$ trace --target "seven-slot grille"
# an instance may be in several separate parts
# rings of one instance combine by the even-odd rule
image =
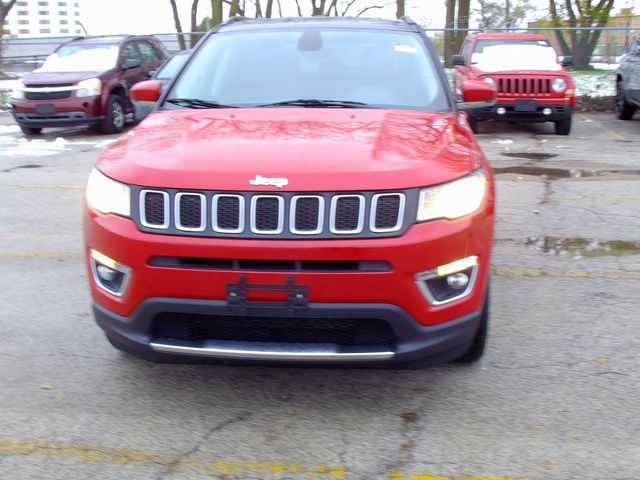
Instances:
[[[171,234],[199,234],[204,236],[265,237],[279,236],[289,238],[359,236],[378,236],[401,231],[404,227],[406,198],[405,192],[294,194],[190,192],[171,192],[144,188],[139,194],[139,223],[143,230]]]
[[[548,78],[525,76],[495,76],[498,94],[525,96],[549,95],[551,92],[551,80]]]

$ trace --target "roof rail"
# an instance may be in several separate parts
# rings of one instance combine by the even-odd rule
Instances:
[[[404,22],[413,28],[416,32],[420,33],[422,31],[422,27],[409,16],[405,15],[401,17],[398,19]]]
[[[238,15],[231,17],[225,22],[223,23],[228,24],[234,23],[240,21],[247,20],[247,17]]]

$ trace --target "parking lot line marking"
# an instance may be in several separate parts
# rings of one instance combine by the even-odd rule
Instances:
[[[7,188],[12,188],[35,189],[60,189],[79,190],[83,190],[85,187],[85,185],[72,185],[74,184],[66,185],[44,184],[0,184],[0,187]]]
[[[24,439],[4,436],[0,438],[0,455],[17,455],[48,458],[65,458],[79,460],[85,462],[130,466],[159,466],[171,471],[193,472],[226,478],[235,476],[240,477],[274,475],[281,479],[283,474],[292,479],[306,479],[311,478],[320,479],[341,480],[349,478],[350,471],[347,467],[316,464],[305,466],[301,463],[294,463],[278,461],[255,461],[214,459],[174,453],[164,453],[118,447],[99,446],[82,443],[72,443],[54,442],[42,439]],[[388,480],[516,480],[512,477],[489,475],[464,475],[446,476],[415,472],[391,472],[387,474]],[[527,480],[521,476],[518,480]]]
[[[526,268],[522,269],[516,268],[507,268],[493,267],[490,272],[492,275],[506,277],[549,277],[579,279],[597,279],[620,280],[640,280],[640,274],[626,273],[596,273],[581,271],[549,271],[532,268]]]
[[[626,138],[625,137],[610,129],[598,121],[583,114],[579,114],[579,118],[585,119],[586,120],[590,120],[590,121],[615,138],[619,140],[626,140]]]

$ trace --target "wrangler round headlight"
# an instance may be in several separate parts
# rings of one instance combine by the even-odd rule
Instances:
[[[491,77],[485,77],[481,80],[484,82],[488,84],[493,86],[495,83],[494,79]]]
[[[561,93],[565,91],[567,87],[567,85],[566,81],[562,78],[555,78],[552,83],[552,89],[556,92]]]
[[[86,189],[86,200],[90,208],[104,214],[111,213],[128,217],[130,216],[130,187],[109,178],[94,168],[89,177]]]
[[[485,194],[487,180],[482,170],[478,169],[470,174],[457,180],[436,186],[423,189],[420,193],[417,217],[417,221],[424,221],[442,218],[452,220],[473,213],[480,207]]]

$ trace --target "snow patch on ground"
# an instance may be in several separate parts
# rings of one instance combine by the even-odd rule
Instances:
[[[116,140],[112,139],[99,141],[70,141],[58,136],[55,140],[41,139],[28,139],[24,137],[18,137],[10,134],[18,133],[20,130],[18,126],[0,126],[0,156],[10,157],[17,156],[27,156],[40,157],[57,155],[70,151],[72,146],[92,146],[96,148],[101,148]]]
[[[511,140],[506,139],[508,140],[496,139],[498,140],[492,140],[491,143],[494,144],[511,144],[514,142]]]

